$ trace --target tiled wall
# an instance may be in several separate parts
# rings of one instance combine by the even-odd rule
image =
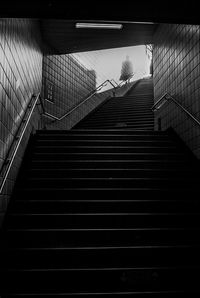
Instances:
[[[68,54],[69,55],[44,55],[43,64],[43,98],[48,99],[48,101],[44,100],[46,111],[51,114],[55,115],[59,117],[74,107],[96,87],[96,76],[95,71],[88,69],[80,64],[72,55]],[[56,127],[65,128],[67,129],[70,118],[67,120],[62,121],[62,125],[55,125]],[[46,123],[48,123],[48,119],[46,119]]]
[[[29,102],[33,93],[41,92],[42,76],[42,54],[40,44],[41,44],[39,31],[37,21],[25,19],[0,19],[0,170],[1,168],[9,148]],[[22,157],[32,126],[33,125],[38,125],[35,117],[32,123],[28,129],[21,146],[8,180],[1,196],[0,197],[0,217],[1,219],[6,208],[8,201]]]
[[[191,113],[200,120],[200,25],[194,25],[162,24],[160,24],[155,34],[153,57],[154,77],[154,88],[155,102],[166,92],[170,93],[173,96]],[[190,148],[197,157],[200,158],[200,128],[192,122],[184,112],[181,112],[179,108],[173,103],[168,103],[156,113],[155,126],[157,129],[157,120],[160,116],[161,120],[162,130],[172,126]]]

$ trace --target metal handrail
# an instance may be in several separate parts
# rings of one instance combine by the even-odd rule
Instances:
[[[157,102],[153,105],[151,109],[153,110],[151,111],[156,111],[160,109],[166,102],[171,101],[173,102],[193,120],[196,124],[200,126],[200,121],[194,116],[184,107],[173,97],[168,93],[165,93],[165,94],[160,97],[162,98],[159,98]],[[159,106],[157,105],[160,104]],[[157,106],[159,107],[156,107]]]
[[[125,84],[129,79],[130,81],[131,77],[132,79],[135,74],[133,71],[129,76],[129,78],[127,80],[123,81],[122,82],[118,84],[118,88],[119,87],[124,83]]]
[[[112,85],[115,90],[116,88],[120,86],[119,85],[115,86],[112,82],[112,80],[114,81],[113,79],[111,80],[108,79],[106,80],[92,91],[92,92],[87,98],[82,101],[77,105],[69,111],[65,113],[65,114],[60,117],[58,117],[54,115],[47,112],[46,112],[43,114],[57,121],[60,121],[66,117],[79,107],[89,99],[95,94],[96,94],[96,92],[100,90],[109,83]]]
[[[37,105],[38,100],[39,100],[43,110],[43,114],[44,112],[44,107],[41,99],[41,95],[39,93],[36,97],[36,95],[32,95],[31,99],[29,103],[26,111],[24,115],[24,119],[22,119],[21,123],[17,131],[12,143],[10,147],[11,148],[8,153],[8,155],[4,162],[2,166],[2,171],[5,166],[9,166],[8,167],[5,171],[4,176],[3,174],[2,180],[0,186],[0,194],[1,194],[5,184],[6,180],[8,176],[14,160],[23,137],[30,120],[36,105]],[[35,100],[28,117],[29,118],[25,119],[27,112],[27,111],[30,107],[31,102],[34,97],[35,97]],[[18,136],[18,134],[21,129],[21,127],[24,122],[25,124],[25,125],[21,132],[20,136]],[[15,147],[10,155],[10,150],[11,152],[13,146]]]
[[[118,86],[115,87],[119,87],[119,84],[113,79],[109,80],[112,81]]]

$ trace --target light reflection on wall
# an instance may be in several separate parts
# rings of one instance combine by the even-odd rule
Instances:
[[[156,101],[166,92],[167,92],[174,96],[192,115],[198,119],[200,118],[200,57],[199,53],[200,43],[200,25],[174,24],[160,24],[158,27],[154,36],[154,42],[155,40],[153,55],[154,75],[154,96]],[[200,159],[200,133],[198,127],[194,125],[190,118],[172,103],[170,103],[164,108],[157,112],[155,118],[156,130],[159,117],[161,119],[163,131],[171,126],[176,132],[199,159]]]
[[[120,48],[110,49],[95,51],[84,52],[72,54],[71,55],[87,68],[95,70],[96,74],[97,86],[103,82],[108,79],[114,79],[118,83],[120,83],[119,77],[120,78],[122,63],[126,58],[127,54],[130,60],[133,64],[134,76],[131,80],[136,80],[145,76],[149,75],[150,60],[147,57],[145,49],[145,44],[140,46],[124,47]],[[108,84],[107,89],[111,88]],[[105,87],[102,91],[106,91]]]

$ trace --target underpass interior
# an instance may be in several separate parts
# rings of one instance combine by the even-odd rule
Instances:
[[[156,297],[189,297],[194,294],[199,294],[199,180],[199,79],[199,42],[200,24],[185,24],[150,22],[114,22],[122,29],[76,28],[76,24],[82,22],[62,19],[40,19],[2,18],[0,23],[1,111],[0,127],[1,131],[1,223],[1,246],[3,282],[0,291],[2,297],[83,296],[113,296]],[[102,71],[97,71],[102,51],[124,47],[152,45],[152,69],[138,77],[131,76],[121,84],[114,78],[109,77]],[[99,22],[84,21],[89,24],[112,25],[110,21]]]

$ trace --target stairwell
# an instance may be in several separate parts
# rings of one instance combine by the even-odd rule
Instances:
[[[98,110],[90,115],[78,123],[74,128],[89,129],[100,129],[108,129],[125,128],[129,128],[139,130],[153,130],[154,126],[154,122],[153,115],[151,108],[153,104],[153,88],[152,79],[148,78],[136,83],[133,94],[132,94],[131,90],[123,97],[114,97],[108,101]]]
[[[31,138],[8,210],[3,229],[4,245],[2,297],[41,297],[45,296],[88,297],[128,297],[191,297],[195,294],[199,294],[200,244],[199,236],[200,228],[200,208],[197,176],[198,172],[197,161],[171,131],[153,131],[153,114],[150,108],[153,104],[153,87],[151,78],[141,80],[122,98],[111,98],[72,129],[68,131],[39,131]]]

